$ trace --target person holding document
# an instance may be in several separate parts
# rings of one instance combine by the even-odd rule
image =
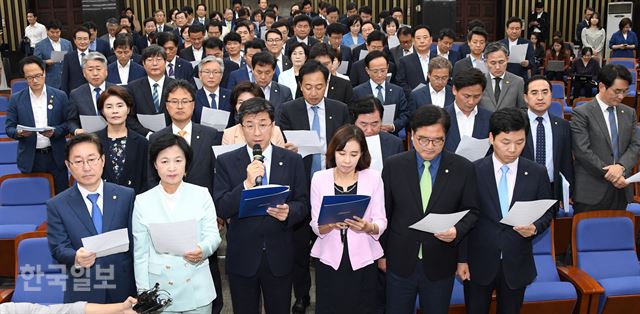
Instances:
[[[316,313],[372,313],[376,308],[377,274],[376,259],[382,257],[383,253],[379,238],[386,228],[387,222],[384,206],[384,191],[382,179],[377,171],[369,169],[371,161],[364,134],[358,127],[349,124],[338,129],[328,145],[327,154],[327,169],[315,173],[311,185],[311,228],[318,237],[311,251],[311,256],[318,258],[316,265]],[[318,220],[324,195],[367,195],[371,198],[363,217],[354,216],[341,222],[319,225]]]
[[[479,219],[468,236],[468,244],[460,254],[466,257],[466,262],[459,265],[457,275],[465,281],[465,301],[468,313],[489,313],[493,290],[497,290],[497,313],[519,313],[522,305],[526,286],[534,280],[537,274],[532,251],[532,238],[537,234],[542,234],[549,225],[553,216],[551,207],[540,218],[530,225],[513,227],[499,222],[508,214],[512,205],[518,201],[530,201],[552,198],[549,177],[544,167],[530,160],[520,157],[525,145],[528,128],[528,121],[521,110],[514,108],[505,108],[494,112],[490,120],[490,133],[489,140],[493,147],[493,154],[475,162],[480,210]]]
[[[149,151],[153,174],[160,178],[160,183],[150,190],[138,196],[135,202],[132,223],[135,264],[135,281],[138,289],[148,290],[158,283],[161,289],[168,291],[173,301],[163,310],[167,311],[186,313],[212,313],[212,301],[218,297],[210,270],[208,257],[216,251],[221,242],[216,220],[216,208],[207,188],[182,181],[193,158],[193,151],[185,139],[175,134],[164,133],[151,142]],[[159,223],[175,223],[195,219],[198,225],[197,246],[180,256],[156,251],[150,233],[150,224]]]
[[[499,41],[501,43],[506,47],[508,57],[512,48],[521,45],[526,45],[526,53],[524,56],[524,60],[518,63],[507,63],[507,71],[523,79],[523,81],[527,81],[529,77],[529,70],[533,70],[534,74],[538,70],[534,68],[534,52],[532,44],[526,39],[521,37],[523,25],[523,21],[520,17],[512,16],[506,21],[506,37]],[[486,50],[484,55],[487,55]]]

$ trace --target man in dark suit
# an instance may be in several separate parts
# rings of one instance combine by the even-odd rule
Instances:
[[[487,83],[484,75],[480,70],[474,69],[470,69],[464,72],[460,72],[454,79],[454,83],[453,92],[455,96],[454,101],[446,105],[445,109],[451,118],[451,127],[447,135],[447,140],[445,144],[445,150],[455,153],[463,135],[479,139],[486,139],[489,135],[489,123],[491,112],[478,106]]]
[[[98,303],[115,303],[137,294],[133,270],[133,239],[131,231],[131,221],[134,204],[135,194],[133,189],[102,181],[101,175],[106,161],[101,141],[94,134],[81,134],[71,139],[67,144],[66,164],[76,181],[75,185],[47,202],[48,242],[52,257],[59,263],[64,265],[68,274],[64,296],[64,304],[82,301]],[[124,228],[128,230],[129,246],[128,251],[96,258],[96,252],[92,252],[83,247],[83,238],[97,235]]]
[[[349,81],[330,74],[327,88],[325,92],[325,97],[347,104],[353,100],[353,88]],[[319,43],[310,48],[309,54],[309,59],[318,61],[328,69],[332,66],[336,56],[336,52],[329,44],[323,43]],[[299,88],[297,92],[296,99],[302,96],[302,90]]]
[[[628,203],[633,202],[633,187],[625,182],[625,178],[632,174],[633,168],[637,162],[640,149],[640,141],[636,132],[636,114],[635,110],[620,103],[632,84],[632,78],[630,73],[624,66],[608,64],[604,66],[598,76],[598,95],[591,101],[581,106],[577,107],[572,116],[571,123],[573,153],[576,159],[574,165],[575,169],[574,208],[576,213],[591,210],[602,210],[606,209],[625,210]]]
[[[82,24],[89,30],[90,34],[89,51],[96,51],[101,53],[106,56],[111,55],[112,51],[109,42],[97,37],[97,25],[93,22],[89,21]]]
[[[327,87],[326,83],[329,78],[329,70],[319,62],[315,60],[309,60],[301,68],[299,74],[301,82],[302,97],[283,104],[280,113],[277,123],[283,131],[290,130],[313,130],[317,132],[321,142],[325,147],[339,127],[349,122],[349,114],[346,104],[323,96]],[[293,282],[296,301],[292,309],[292,313],[303,313],[310,302],[309,291],[311,283],[309,269],[309,262],[311,231],[309,226],[310,216],[306,215],[303,221],[294,227],[294,261]],[[305,171],[308,179],[304,182],[309,182],[313,172],[320,170],[323,164],[320,154],[304,157]],[[287,142],[287,148],[297,151],[297,147]]]
[[[83,57],[89,52],[90,33],[88,29],[84,27],[79,27],[75,30],[73,39],[76,49],[65,54],[62,65],[62,73],[60,87],[61,90],[68,94],[74,89],[86,82],[82,74],[82,70],[81,66]]]
[[[528,116],[530,127],[522,157],[532,160],[546,168],[551,183],[554,196],[561,203],[563,199],[561,173],[573,188],[573,173],[574,175],[571,147],[571,132],[569,122],[562,118],[550,114],[548,110],[551,104],[552,92],[551,84],[544,76],[534,75],[525,86],[525,101],[528,106]]]
[[[351,63],[354,63],[358,61],[363,59],[368,50],[367,49],[366,43],[364,43],[353,47],[351,55],[352,56]],[[363,21],[361,27],[361,33],[365,41],[371,33],[376,30],[376,26],[373,22],[369,20],[370,21]]]
[[[395,47],[390,49],[391,57],[392,55],[395,64],[398,65],[400,64],[400,60],[401,58],[410,54],[414,52],[413,45],[413,37],[411,28],[407,26],[399,28],[396,34],[398,38],[400,44]]]
[[[488,68],[487,79],[487,87],[484,92],[480,106],[492,112],[502,108],[511,107],[523,109],[527,107],[524,101],[524,80],[520,77],[508,71],[508,49],[500,42],[493,42],[488,44],[485,50],[486,63]]]
[[[381,129],[386,132],[396,133],[403,129],[407,126],[409,118],[409,112],[406,98],[404,92],[401,87],[386,81],[389,65],[389,58],[384,52],[377,50],[373,50],[364,58],[367,74],[371,78],[354,89],[354,99],[358,99],[368,95],[372,95],[378,99],[385,105],[390,105],[395,104],[394,120],[392,124],[382,124]]]
[[[283,39],[282,34],[279,30],[275,29],[271,29],[266,31],[265,38],[266,44],[266,48],[273,56],[277,62],[277,66],[274,78],[277,81],[279,75],[292,67],[292,63],[289,57],[283,54],[283,47],[284,43]]]
[[[433,57],[439,56],[443,57],[449,60],[452,66],[461,58],[456,50],[451,49],[456,36],[454,31],[447,28],[445,28],[440,30],[438,37],[437,45],[430,47],[430,58],[435,58]]]
[[[357,61],[353,64],[349,73],[349,76],[352,86],[357,86],[367,82],[371,79],[366,69],[365,59]],[[386,35],[379,31],[374,31],[367,37],[365,45],[369,54],[375,51],[382,52],[389,56],[385,51]],[[390,82],[395,82],[396,66],[389,57],[388,59],[388,69],[387,73],[391,75]],[[385,81],[387,78],[385,75]]]
[[[340,23],[334,23],[328,25],[326,31],[328,38],[328,43],[340,54],[342,62],[350,62],[346,73],[341,73],[344,74],[348,73],[351,66],[351,61],[352,57],[351,53],[351,49],[347,46],[341,45],[343,36],[346,31],[345,26]]]
[[[398,72],[396,78],[397,83],[404,89],[406,95],[410,95],[412,90],[417,87],[420,83],[427,85],[428,66],[430,57],[430,47],[432,42],[431,31],[429,27],[424,25],[418,25],[412,29],[414,41],[414,53],[401,58],[398,67]]]
[[[255,82],[255,78],[253,72],[251,58],[256,54],[265,50],[265,46],[262,42],[254,41],[249,41],[244,44],[245,46],[245,50],[244,55],[245,65],[241,67],[237,70],[230,73],[229,80],[226,87],[231,89],[240,82],[245,81]]]
[[[134,101],[134,105],[127,118],[127,126],[141,135],[148,138],[153,131],[145,127],[138,121],[137,114],[144,114],[148,115],[155,114],[165,114],[165,119],[168,125],[170,120],[166,113],[165,102],[166,104],[166,85],[174,80],[165,75],[165,67],[167,55],[164,49],[157,45],[151,45],[143,51],[142,57],[144,66],[147,76],[129,83],[127,88]]]
[[[23,173],[42,172],[50,173],[53,177],[56,193],[60,193],[68,187],[68,181],[67,170],[64,164],[65,152],[65,137],[68,132],[67,119],[68,105],[68,97],[61,91],[45,85],[45,79],[44,64],[40,58],[33,56],[29,56],[20,61],[20,67],[29,87],[15,94],[10,98],[6,118],[6,135],[18,141],[17,160],[18,169]],[[53,127],[54,129],[36,133],[30,131],[18,130],[17,125],[33,127]]]
[[[282,105],[286,102],[293,100],[291,90],[286,86],[273,81],[275,72],[277,66],[276,59],[268,52],[264,51],[256,54],[251,58],[253,73],[256,83],[263,91],[265,95],[265,99],[269,101],[274,108],[276,115],[280,112]]]
[[[99,37],[101,39],[108,43],[109,43],[109,47],[112,51],[113,49],[113,42],[115,39],[117,34],[116,33],[119,26],[118,21],[116,18],[112,17],[107,19],[106,23],[106,27],[107,33],[106,33]]]
[[[418,293],[422,313],[447,313],[454,281],[457,264],[463,256],[458,256],[459,247],[464,247],[466,233],[474,226],[478,214],[476,176],[472,163],[461,157],[443,150],[450,123],[449,115],[442,109],[428,104],[418,109],[411,118],[410,126],[412,133],[413,150],[390,157],[385,163],[382,175],[385,191],[385,204],[389,228],[385,231],[382,242],[386,257],[378,262],[378,266],[387,273],[387,294],[386,313],[409,313],[413,311]],[[408,227],[422,219],[429,213],[450,214],[464,210],[471,210],[460,221],[446,231],[433,234],[411,229]]]
[[[204,56],[203,42],[205,35],[205,27],[199,24],[196,24],[189,27],[188,32],[191,46],[180,51],[180,58],[190,62],[197,61],[199,62]]]
[[[142,23],[143,31],[141,31],[138,40],[135,44],[137,47],[138,51],[142,51],[151,44],[156,42],[154,39],[156,35],[156,26],[155,21],[153,17],[147,17]]]
[[[184,41],[183,37],[182,36],[182,32],[184,27],[187,26],[187,13],[182,11],[178,11],[175,15],[175,22],[176,26],[171,32],[176,38],[178,41],[178,45],[175,46],[177,47],[183,47]]]
[[[315,44],[319,42],[317,39],[313,38],[313,36],[309,36],[311,31],[311,18],[306,15],[299,15],[293,18],[292,25],[294,33],[294,36],[291,36],[287,41],[285,47],[285,55],[290,55],[291,45],[296,42],[304,42],[307,46],[311,47]]]
[[[474,28],[467,34],[467,43],[470,49],[470,52],[467,56],[455,63],[453,70],[452,77],[456,77],[457,73],[465,71],[472,68],[476,68],[480,70],[484,73],[488,72],[483,53],[485,49],[488,35],[484,28]]]
[[[451,63],[443,57],[436,56],[432,60],[430,58],[428,76],[429,80],[426,86],[423,86],[413,90],[410,95],[410,99],[408,109],[410,113],[414,112],[418,107],[428,104],[432,104],[443,109],[447,105],[453,103],[454,97],[451,88],[448,84],[451,71]]]
[[[126,85],[128,82],[133,81],[146,76],[146,72],[142,66],[132,58],[133,50],[133,39],[131,35],[127,34],[119,34],[114,42],[114,49],[116,60],[108,65],[107,70],[107,82],[120,85]]]
[[[177,57],[178,47],[178,40],[173,33],[170,33],[165,32],[158,34],[157,41],[158,46],[163,47],[167,55],[166,70],[166,75],[172,79],[180,79],[187,80],[195,86],[195,82],[193,78],[193,67],[190,62],[184,59]]]
[[[42,59],[46,65],[46,85],[55,88],[59,89],[62,72],[62,62],[54,62],[51,58],[53,51],[64,52],[70,53],[73,49],[71,42],[66,39],[60,37],[62,25],[59,21],[53,20],[47,24],[47,38],[46,38],[35,45],[34,55]],[[54,48],[54,44],[57,46]]]
[[[550,31],[550,16],[548,12],[544,12],[544,3],[540,0],[535,3],[535,7],[534,12],[530,13],[528,19],[528,30],[527,34],[537,33],[541,42],[544,42],[550,39],[549,33]]]
[[[84,132],[80,122],[80,115],[84,115],[95,116],[100,114],[97,108],[98,100],[102,92],[115,84],[106,82],[107,74],[107,60],[100,52],[89,52],[83,59],[82,71],[87,83],[82,85],[71,91],[69,98],[68,127],[70,134],[76,135]]]
[[[231,72],[235,71],[239,68],[238,64],[228,59],[224,59],[224,48],[222,40],[218,38],[208,38],[203,45],[205,53],[205,57],[208,56],[212,56],[223,59],[223,63],[224,67],[223,70],[222,79],[219,86],[227,86],[228,80]],[[199,77],[199,66],[194,67],[194,77]]]
[[[156,11],[155,9],[153,16],[155,20],[156,24],[156,30],[158,33],[163,32],[170,32],[174,28],[170,25],[166,24],[166,14],[164,10],[162,9],[157,9]]]
[[[240,108],[239,115],[247,145],[218,157],[215,177],[214,198],[219,217],[230,220],[228,227],[228,246],[226,260],[226,265],[234,313],[248,313],[259,312],[260,297],[262,293],[267,313],[289,313],[293,273],[294,249],[294,226],[304,221],[310,212],[308,190],[308,183],[302,159],[298,154],[271,144],[270,140],[274,125],[274,110],[267,100],[254,98],[244,102]],[[292,189],[285,203],[268,209],[265,216],[257,216],[240,219],[238,211],[242,190],[254,187],[258,183],[287,185]],[[252,151],[255,144],[261,146],[263,161],[254,159]]]
[[[230,102],[230,95],[231,91],[221,87],[220,84],[223,71],[222,69],[224,65],[222,59],[212,56],[206,56],[201,62],[199,66],[199,78],[202,83],[202,88],[196,92],[194,114],[193,112],[192,121],[199,124],[201,123],[201,119],[203,107],[231,112],[233,112]],[[236,119],[230,113],[228,127],[231,126]],[[218,130],[221,137],[223,130]]]
[[[506,27],[507,37],[499,41],[504,44],[508,52],[511,46],[524,44],[528,45],[525,60],[519,63],[508,63],[507,67],[507,71],[521,77],[523,81],[527,81],[529,77],[528,70],[532,69],[535,74],[536,70],[534,64],[534,56],[532,44],[527,40],[521,37],[523,25],[522,19],[515,16],[507,19]]]
[[[583,19],[576,25],[574,43],[577,45],[582,46],[581,34],[584,29],[585,28],[589,27],[590,23],[589,24],[590,19],[594,12],[595,12],[593,8],[589,7],[588,7],[584,9],[583,14]]]

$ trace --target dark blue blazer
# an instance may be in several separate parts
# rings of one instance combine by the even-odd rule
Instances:
[[[135,80],[146,76],[146,72],[143,67],[139,64],[133,60],[130,64],[128,82],[122,82],[118,70],[118,66],[117,61],[112,63],[108,65],[108,75],[106,81],[111,83],[120,85],[121,84],[126,84]]]
[[[450,48],[448,56],[448,60],[450,61],[452,67],[454,66],[457,61],[461,59],[461,58],[458,52]],[[430,58],[434,58],[438,56],[437,51],[437,45],[432,45],[430,49]]]
[[[385,161],[389,157],[404,151],[402,139],[398,137],[385,132],[379,132],[380,138],[381,150],[383,161]]]
[[[192,64],[188,61],[182,58],[176,57],[175,65],[174,74],[175,79],[181,79],[186,80],[190,83],[195,87],[196,85],[194,79],[193,72],[193,68]],[[168,76],[168,64],[166,72]]]
[[[351,83],[354,87],[369,81],[370,77],[366,71],[366,66],[364,60],[361,60],[354,63],[351,67],[350,71],[348,72]],[[390,82],[395,82],[396,76],[396,67],[394,63],[388,62],[388,73],[392,74]]]
[[[36,149],[36,135],[25,137],[17,137],[17,124],[34,127],[35,123],[29,92],[29,87],[17,93],[12,95],[9,102],[6,119],[6,135],[19,141],[17,153],[17,166],[21,172],[28,173],[32,172]],[[53,136],[50,138],[53,157],[57,167],[63,170],[65,166],[64,161],[66,157],[65,148],[66,142],[65,137],[68,133],[67,117],[69,102],[67,95],[60,90],[50,87],[46,87],[48,101],[47,110],[47,117],[48,125],[55,128]]]
[[[396,104],[394,123],[396,133],[408,125],[410,114],[408,108],[408,104],[404,93],[400,86],[387,82],[385,84],[384,105]],[[354,99],[359,99],[369,95],[375,96],[368,81],[354,88]]]
[[[413,112],[421,106],[433,103],[430,94],[430,89],[427,83],[426,85],[410,93],[409,104],[409,111],[411,115]],[[452,104],[455,99],[454,95],[453,95],[451,86],[447,85],[445,87],[445,98],[444,105]]]
[[[82,68],[79,60],[77,48],[65,54],[62,64],[62,73],[60,85],[61,90],[68,94],[73,90],[79,86],[87,82],[83,75]],[[89,49],[87,52],[91,52]]]
[[[127,118],[127,127],[130,128],[144,137],[150,132],[152,131],[142,126],[138,120],[137,114],[153,114],[164,113],[167,126],[171,120],[166,110],[166,103],[165,94],[168,84],[174,80],[166,76],[165,77],[160,96],[160,112],[156,112],[153,102],[152,91],[147,76],[136,80],[129,83],[126,87],[134,102],[134,105]]]
[[[400,62],[396,76],[396,80],[397,84],[401,86],[404,90],[406,95],[410,95],[413,89],[421,83],[427,85],[427,80],[425,76],[422,71],[422,66],[417,53],[413,53],[408,55],[401,58]]]
[[[269,99],[270,103],[273,105],[274,109],[275,116],[278,116],[281,109],[282,104],[289,101],[293,100],[292,93],[290,89],[286,86],[278,83],[274,81],[271,83]]]
[[[455,104],[451,103],[444,108],[450,116],[451,124],[449,130],[446,135],[445,149],[455,154],[455,152],[461,140],[461,137],[455,111]],[[474,126],[472,136],[477,139],[484,139],[489,137],[489,121],[492,113],[489,111],[478,106],[478,111],[474,120]]]
[[[134,204],[135,194],[133,189],[106,182],[104,182],[103,209],[103,233],[124,228],[128,228],[129,244],[129,251],[97,258],[94,265],[81,274],[76,280],[89,280],[91,289],[87,291],[73,290],[74,277],[70,275],[66,282],[67,287],[64,298],[65,303],[84,301],[95,303],[111,303],[120,302],[130,296],[136,295],[136,289],[133,270],[133,240],[131,232],[131,221]],[[66,266],[68,274],[80,273],[71,269],[74,267],[76,251],[83,246],[81,238],[97,235],[92,219],[78,187],[75,185],[47,201],[48,240],[51,253],[55,260]],[[118,288],[110,289],[102,289],[95,286],[102,283],[103,279],[97,279],[96,274],[99,268],[103,272],[112,268],[113,279],[107,280],[107,284],[113,285]]]
[[[144,36],[139,36],[135,43],[134,44],[137,48],[139,52],[141,52],[146,48],[147,48],[149,44],[148,42],[148,38],[145,34]]]
[[[488,285],[496,278],[499,265],[502,264],[505,280],[511,289],[517,289],[524,288],[534,280],[537,274],[532,251],[532,237],[524,238],[514,230],[512,226],[499,223],[502,218],[493,162],[491,155],[475,162],[480,214],[478,220],[468,236],[468,244],[466,253],[472,279],[480,285]],[[545,168],[525,158],[519,158],[516,182],[513,191],[511,206],[517,201],[529,201],[552,198],[550,184]],[[538,234],[542,234],[550,224],[552,217],[552,210],[550,209],[534,223]]]
[[[139,194],[144,192],[148,189],[147,185],[148,141],[142,136],[130,129],[127,130],[124,167],[119,178],[115,177],[114,169],[109,161],[113,152],[109,148],[110,141],[107,135],[107,128],[94,133],[101,139],[105,155],[105,165],[102,178],[109,182],[134,189],[135,193]]]
[[[526,55],[526,60],[529,61],[529,65],[526,68],[517,63],[508,63],[507,67],[507,71],[511,73],[521,77],[526,83],[529,77],[528,74],[528,69],[533,69],[535,73],[536,68],[533,68],[534,64],[534,54],[533,45],[527,40],[523,38],[518,38],[517,44],[528,44],[528,47]],[[503,38],[500,42],[505,45],[508,51],[509,49],[509,42],[508,38]]]
[[[111,56],[109,55],[113,54],[111,49],[110,46],[109,42],[106,41],[100,38],[96,38],[96,51],[101,53],[106,57]]]
[[[202,112],[202,107],[210,107],[209,102],[209,97],[203,88],[196,91],[196,101],[194,111],[192,117],[192,122],[200,124]],[[230,95],[231,91],[227,89],[220,87],[219,90],[217,109],[227,111],[231,113],[229,118],[229,122],[227,127],[234,125],[233,108],[230,102]],[[219,133],[222,135],[222,132]]]
[[[258,216],[239,219],[238,214],[241,193],[244,188],[243,182],[246,177],[246,167],[251,162],[246,146],[220,156],[217,160],[213,198],[216,206],[218,216],[224,219],[230,219],[228,226],[228,241],[226,261],[226,269],[228,273],[248,277],[254,276],[258,271],[262,255],[266,254],[270,271],[276,276],[281,276],[289,274],[293,271],[293,226],[301,222],[308,216],[310,211],[307,176],[302,158],[297,154],[282,148],[271,145],[273,149],[270,171],[268,178],[269,184],[276,184],[287,185],[291,187],[291,191],[286,202],[289,206],[289,214],[287,219],[282,222],[270,216]]]
[[[69,133],[74,134],[76,129],[81,128],[79,115],[91,115],[93,116],[98,115],[97,110],[97,106],[94,106],[92,99],[95,98],[95,93],[87,82],[71,91],[69,95],[68,127]],[[115,84],[106,81],[105,88],[107,89]]]
[[[228,89],[232,89],[234,87],[239,83],[245,81],[250,81],[250,79],[247,68],[248,67],[245,63],[245,65],[234,71],[230,73],[226,88]]]
[[[636,33],[632,31],[629,31],[626,40],[621,31],[616,31],[612,36],[609,42],[609,47],[616,45],[624,44],[631,45],[635,45],[636,47],[635,49],[611,50],[611,58],[634,58],[634,50],[638,50],[638,39]]]

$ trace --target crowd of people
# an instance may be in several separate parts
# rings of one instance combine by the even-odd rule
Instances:
[[[626,209],[634,193],[624,179],[631,175],[640,151],[635,110],[621,103],[633,83],[630,71],[621,65],[601,65],[604,33],[597,13],[588,8],[578,30],[582,53],[575,57],[561,37],[549,38],[549,17],[538,4],[526,23],[519,17],[508,18],[505,38],[492,43],[480,20],[470,23],[464,44],[453,50],[457,35],[447,28],[434,35],[428,25],[405,25],[401,7],[380,13],[376,22],[370,7],[348,3],[343,16],[337,7],[321,1],[317,14],[309,0],[293,5],[289,17],[283,17],[277,5],[261,0],[253,11],[234,0],[232,8],[207,13],[206,5],[159,11],[139,22],[130,8],[106,23],[108,33],[98,37],[96,24],[89,22],[73,30],[73,43],[61,38],[62,24],[51,20],[43,31],[34,12],[28,12],[34,51],[19,63],[28,87],[10,98],[6,124],[6,135],[18,141],[18,167],[22,173],[43,172],[52,174],[57,195],[47,202],[49,248],[54,259],[68,268],[64,302],[117,303],[159,284],[174,300],[163,310],[184,313],[220,313],[224,304],[217,252],[226,227],[225,269],[232,299],[224,301],[236,313],[304,313],[310,303],[311,263],[315,268],[316,313],[412,313],[418,297],[422,313],[447,313],[456,275],[464,282],[468,313],[488,313],[494,289],[497,293],[499,313],[517,313],[522,305],[525,288],[537,277],[531,245],[533,238],[546,230],[558,211],[570,205],[563,203],[562,177],[570,183],[574,212],[604,209]],[[574,85],[576,96],[598,92],[591,101],[574,109],[570,122],[550,113],[552,88],[550,80],[573,74],[592,76],[592,81]],[[196,220],[197,245],[179,256],[156,250],[151,231],[152,224],[176,223]],[[269,184],[289,186],[287,201],[267,209],[264,215],[240,218],[241,191]],[[319,225],[320,208],[325,195],[369,195],[371,199],[363,216]],[[126,227],[130,241],[129,251],[102,257],[84,248],[82,238]],[[559,200],[531,225],[513,227],[499,223],[515,201]],[[429,213],[445,214],[470,211],[449,230],[431,234],[408,228]],[[614,56],[633,56],[639,41],[625,18],[609,43]],[[307,130],[317,134],[324,152],[301,157],[298,145],[286,139],[286,131]],[[491,146],[485,157],[473,162],[455,153],[464,138],[488,139]],[[230,112],[225,128],[211,128],[205,120],[205,108]],[[106,124],[102,130],[87,132],[83,116],[101,116]],[[509,48],[528,44],[525,61],[509,63]],[[166,126],[156,131],[139,115],[162,115]],[[565,62],[562,72],[538,71],[552,59]],[[242,143],[242,147],[217,156],[211,146]],[[25,130],[23,126],[47,129],[39,132]],[[531,41],[521,38],[526,25]],[[99,270],[110,269],[107,280]],[[87,282],[88,287],[78,288],[78,281]],[[261,158],[253,157],[258,146]]]

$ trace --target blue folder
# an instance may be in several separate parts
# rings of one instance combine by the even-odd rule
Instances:
[[[266,210],[270,207],[275,207],[280,204],[284,204],[289,196],[290,190],[288,186],[272,185],[268,185],[266,186],[243,190],[242,192],[238,217],[241,218],[267,215]]]
[[[369,204],[371,197],[366,195],[330,195],[325,197],[324,195],[318,220],[318,225],[322,225],[339,222],[344,222],[345,219],[353,219],[354,216],[363,217],[366,210]]]

